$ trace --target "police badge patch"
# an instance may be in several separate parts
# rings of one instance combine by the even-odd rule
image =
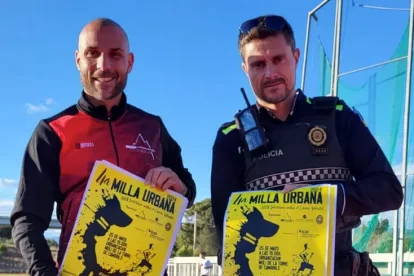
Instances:
[[[309,140],[314,146],[318,146],[318,147],[324,144],[326,141],[327,136],[325,131],[323,128],[316,126],[309,131],[309,132],[308,136]]]
[[[311,144],[314,146],[312,152],[315,155],[325,155],[329,153],[329,149],[325,147],[321,148],[320,146],[324,145],[327,139],[327,135],[326,131],[322,128],[318,126],[315,126],[310,130],[308,134],[308,138]]]

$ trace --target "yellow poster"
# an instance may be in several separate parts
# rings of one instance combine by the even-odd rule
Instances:
[[[329,276],[333,275],[333,263],[335,227],[336,186],[324,185],[316,185],[294,190],[288,193],[273,191],[258,191],[233,193],[229,200],[225,221],[223,252],[223,275],[228,276],[238,275],[245,276],[279,275],[284,276],[302,276],[306,275]]]
[[[97,161],[91,174],[73,232],[59,274],[64,276],[69,275],[84,276],[95,275],[139,275],[156,276],[163,275],[183,217],[188,201],[183,195],[170,191],[161,191],[144,184],[142,179],[120,168],[105,161]]]
[[[336,216],[335,216],[337,209],[336,199],[337,193],[337,186],[331,186],[330,189],[330,210],[331,218],[329,221],[328,249],[327,252],[331,253],[329,254],[327,262],[328,272],[332,272],[333,273],[329,275],[333,275],[334,273],[334,260],[335,244],[336,230],[335,232],[336,226]]]

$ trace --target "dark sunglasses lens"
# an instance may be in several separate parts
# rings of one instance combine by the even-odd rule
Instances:
[[[278,30],[282,29],[285,23],[285,21],[283,18],[275,16],[271,16],[273,17],[267,17],[265,20],[265,26],[270,29],[274,30]]]
[[[241,25],[240,30],[243,34],[247,34],[250,30],[256,27],[260,24],[260,21],[257,19],[253,19],[245,22]]]

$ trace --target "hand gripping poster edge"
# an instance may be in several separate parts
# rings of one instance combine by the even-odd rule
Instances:
[[[92,178],[99,166],[99,164],[103,164],[107,166],[117,170],[133,178],[135,178],[144,183],[144,179],[125,170],[105,160],[96,160],[93,168],[91,171],[90,176],[81,201],[80,206],[83,206],[87,195],[86,191],[89,189],[92,182]],[[188,204],[188,199],[184,196],[179,193],[169,189],[168,188],[167,192],[182,199],[182,202],[180,210],[178,213],[182,217],[185,211]],[[182,218],[177,220],[174,229],[175,229],[171,241],[175,241],[177,237],[180,227]],[[67,255],[67,249],[60,265],[57,276],[62,276],[63,263],[64,265]],[[76,218],[73,230],[74,230],[79,219],[80,214],[83,209],[79,208]],[[168,252],[167,256],[170,256],[172,250],[175,242],[171,242],[169,246]],[[162,270],[164,272],[168,264],[169,258],[165,258]],[[74,231],[72,231],[68,244],[69,246],[74,236]]]

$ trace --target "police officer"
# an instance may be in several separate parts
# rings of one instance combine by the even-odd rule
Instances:
[[[329,183],[338,185],[335,275],[351,275],[350,270],[355,258],[366,258],[366,255],[356,254],[352,247],[351,230],[359,225],[362,216],[398,209],[402,203],[403,195],[400,183],[380,147],[358,113],[336,97],[322,97],[308,98],[302,91],[295,89],[297,67],[300,53],[295,44],[294,33],[289,23],[282,16],[270,15],[248,20],[241,25],[238,41],[238,45],[242,60],[242,67],[248,78],[256,98],[256,104],[251,106],[257,110],[259,126],[262,127],[268,141],[259,152],[250,152],[244,140],[243,133],[234,121],[227,122],[219,128],[213,147],[211,186],[212,210],[219,237],[223,235],[223,220],[229,197],[232,192],[250,190],[275,189],[287,192],[305,185]]]

